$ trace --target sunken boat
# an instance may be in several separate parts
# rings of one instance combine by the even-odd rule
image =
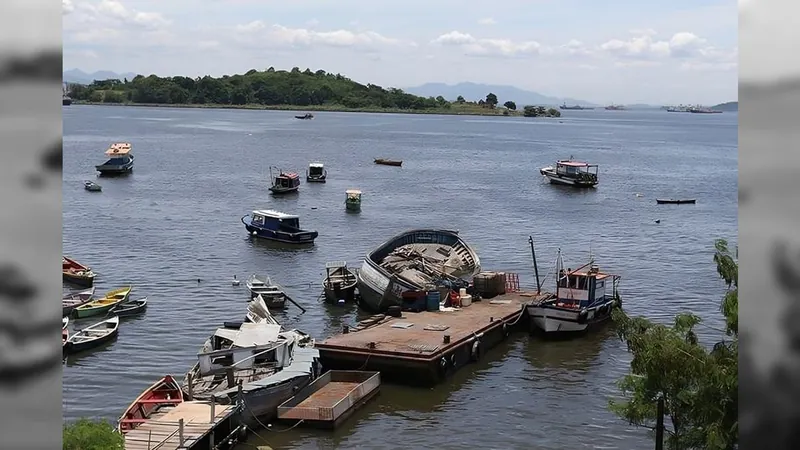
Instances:
[[[403,293],[409,291],[435,290],[441,287],[455,288],[465,286],[464,278],[469,278],[480,271],[480,260],[475,250],[464,241],[456,231],[433,229],[415,229],[398,235],[385,242],[367,255],[358,274],[358,287],[362,307],[373,312],[384,312],[391,306],[402,306]]]

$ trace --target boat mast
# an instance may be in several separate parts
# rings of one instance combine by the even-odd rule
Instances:
[[[529,237],[529,241],[531,248],[533,263],[536,280],[537,286],[537,294],[541,294],[541,285],[539,277],[537,262],[535,252],[534,246],[534,242],[531,235]]]
[[[561,254],[561,250],[559,247],[558,250],[556,265],[556,277],[557,281],[556,286],[556,298],[558,298],[560,282],[561,278],[561,269],[563,265],[563,263]]]

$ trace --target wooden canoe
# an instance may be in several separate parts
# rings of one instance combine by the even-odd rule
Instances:
[[[402,166],[403,161],[401,160],[393,160],[381,158],[377,158],[374,160],[375,164],[385,165],[392,166]]]
[[[696,203],[696,199],[656,199],[657,204],[694,204]]]
[[[95,292],[95,287],[90,287],[92,288],[77,292],[65,294],[62,298],[62,317],[70,315],[75,308],[91,301]]]
[[[134,400],[119,419],[117,428],[119,432],[124,434],[136,428],[149,420],[153,413],[168,407],[173,407],[178,404],[183,402],[183,394],[179,383],[170,375],[166,375],[148,388]]]
[[[84,318],[107,313],[110,310],[117,305],[126,302],[132,289],[132,285],[127,287],[110,291],[102,298],[93,300],[75,308],[74,311],[75,318]]]
[[[147,297],[143,298],[144,299],[131,300],[124,303],[120,303],[111,308],[108,313],[110,315],[115,315],[121,317],[126,317],[139,314],[145,311],[147,306]]]
[[[90,267],[84,265],[66,256],[62,256],[62,275],[63,281],[80,286],[89,287],[93,286],[95,276]]]
[[[98,346],[113,339],[118,334],[119,322],[119,317],[115,316],[92,325],[84,329],[74,332],[67,340],[65,345],[68,352],[74,353],[90,349]]]

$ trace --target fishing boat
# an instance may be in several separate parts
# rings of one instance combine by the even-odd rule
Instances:
[[[95,292],[95,286],[82,291],[64,294],[62,298],[62,317],[70,315],[75,308],[84,304],[92,300]]]
[[[403,161],[401,160],[393,160],[382,158],[375,158],[374,161],[375,164],[393,166],[402,166]]]
[[[84,265],[66,256],[62,256],[62,267],[63,281],[72,284],[79,286],[88,287],[92,287],[96,275],[93,272],[90,267]]]
[[[92,192],[100,192],[102,191],[102,187],[100,185],[93,182],[89,180],[85,180],[84,183],[85,190]]]
[[[570,158],[569,160],[561,160],[557,161],[555,167],[551,166],[545,167],[540,169],[540,173],[548,179],[553,184],[564,185],[585,188],[595,187],[598,183],[598,165],[579,161],[575,161]]]
[[[76,318],[84,318],[104,314],[116,306],[127,301],[132,288],[132,286],[121,288],[107,292],[103,298],[93,300],[77,307],[74,310],[74,314]]]
[[[307,182],[317,182],[324,183],[326,182],[327,172],[325,168],[323,163],[317,162],[311,162],[307,170],[306,175]]]
[[[122,303],[120,303],[110,309],[108,313],[110,315],[115,315],[121,317],[127,317],[137,315],[145,312],[147,305],[147,297],[141,298],[143,299],[132,300]]]
[[[251,300],[260,295],[266,306],[273,309],[285,309],[286,305],[287,297],[281,287],[272,283],[269,277],[262,278],[253,273],[246,282],[246,286],[250,293]]]
[[[104,153],[109,159],[103,164],[95,166],[101,176],[120,175],[127,174],[133,171],[134,155],[131,153],[132,147],[130,143],[121,142],[112,144]]]
[[[578,104],[571,106],[566,105],[565,101],[559,108],[563,110],[592,110],[595,108],[593,107],[588,107],[577,105]]]
[[[696,203],[696,199],[656,199],[657,204],[694,204]]]
[[[347,267],[347,263],[343,261],[326,262],[326,276],[323,280],[323,286],[326,302],[335,304],[342,300],[348,303],[355,302],[355,292],[358,281],[357,275]]]
[[[250,235],[256,237],[289,244],[309,244],[314,242],[318,235],[318,231],[309,231],[300,229],[299,216],[284,213],[273,210],[254,210],[251,215],[244,215],[241,220]],[[249,221],[244,219],[249,217]]]
[[[427,286],[465,287],[468,283],[461,277],[470,277],[480,271],[480,260],[475,250],[460,237],[457,231],[434,229],[417,229],[402,233],[385,242],[367,255],[358,273],[358,289],[362,307],[372,312],[384,312],[391,306],[401,306],[403,292],[426,290]]]
[[[65,350],[71,353],[75,353],[96,347],[113,339],[118,335],[119,321],[119,317],[115,316],[92,325],[84,329],[76,331],[68,339],[65,346]]]
[[[619,111],[627,109],[622,105],[619,105],[611,104],[613,105],[606,106],[605,109],[608,110]]]
[[[118,421],[117,428],[118,432],[124,434],[136,428],[151,419],[155,414],[163,413],[184,401],[183,394],[180,384],[171,375],[167,375],[162,378],[146,389],[129,405]]]
[[[273,181],[272,185],[269,189],[272,193],[277,195],[295,192],[299,191],[300,181],[298,174],[291,172],[284,172],[278,169],[277,169],[277,175],[273,175],[272,166],[270,169],[270,177]]]
[[[198,361],[186,375],[182,387],[186,399],[208,401],[213,397],[217,404],[235,404],[239,396],[239,382],[241,386],[242,399],[248,411],[244,416],[249,422],[257,418],[262,421],[274,419],[279,405],[319,376],[321,371],[318,352],[313,346],[315,340],[306,334],[296,330],[282,331],[280,325],[265,323],[252,323],[244,322],[235,327],[220,328],[206,341],[198,354]]]
[[[359,190],[352,190],[347,190],[346,193],[346,201],[345,199],[346,210],[351,211],[361,211],[361,202],[362,192]]]
[[[314,115],[310,113],[305,113],[307,114],[299,115],[295,115],[295,118],[298,119],[305,120],[309,120],[314,118]]]
[[[527,309],[532,326],[546,333],[560,333],[581,332],[610,319],[612,310],[621,305],[617,287],[621,276],[601,272],[591,259],[589,263],[574,270],[570,268],[564,270],[562,255],[559,249],[556,266],[557,279],[555,296],[528,304]]]

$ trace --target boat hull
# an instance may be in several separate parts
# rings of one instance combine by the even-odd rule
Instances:
[[[536,305],[532,304],[527,306],[532,332],[537,330],[548,334],[564,334],[584,332],[610,319],[611,312],[617,303],[612,297],[585,310],[580,310],[557,307],[551,303]]]
[[[76,353],[86,351],[109,342],[117,337],[119,328],[119,323],[117,322],[116,326],[107,333],[101,336],[99,336],[93,339],[80,342],[67,341],[63,348],[64,351],[68,353]],[[75,331],[69,339],[73,339],[81,333]]]
[[[681,199],[677,200],[669,199],[658,199],[656,200],[657,204],[693,204],[697,203],[695,199]]]
[[[312,244],[318,236],[318,231],[303,231],[295,233],[288,233],[254,226],[247,222],[246,223],[243,216],[242,221],[246,229],[251,236],[274,241],[289,244]]]
[[[355,293],[357,286],[357,280],[349,285],[345,285],[339,288],[326,286],[324,288],[326,302],[332,304],[337,304],[339,300],[343,299],[347,303],[351,303],[355,301]]]
[[[387,254],[396,248],[413,243],[435,243],[447,246],[460,246],[468,253],[474,262],[470,271],[462,275],[473,275],[480,272],[480,260],[474,250],[458,236],[457,232],[446,230],[420,229],[406,232],[396,236],[383,244],[367,255],[357,275],[358,282],[357,284],[361,307],[371,312],[384,312],[391,306],[400,305],[402,293],[406,291],[419,290],[423,288],[405,280],[395,277],[379,265],[375,260],[379,254]]]
[[[360,211],[361,209],[361,203],[359,202],[346,202],[346,210],[351,211]]]
[[[576,187],[581,188],[592,188],[596,186],[598,182],[579,180],[572,178],[562,177],[549,170],[545,169],[541,169],[540,173],[547,178],[550,182],[552,184]]]
[[[278,195],[287,194],[291,193],[298,192],[299,188],[299,186],[291,187],[288,188],[278,187],[273,186],[268,189],[272,192],[273,195]]]
[[[111,310],[117,304],[111,304],[90,308],[78,308],[80,307],[74,309],[74,316],[77,318],[86,318],[104,314]]]
[[[112,176],[130,174],[133,170],[134,158],[131,154],[126,162],[118,164],[110,164],[106,163],[99,165],[95,166],[97,172],[99,172],[101,176]]]
[[[141,300],[136,300],[114,306],[109,312],[109,314],[116,315],[120,317],[128,317],[140,314],[146,311],[147,305],[147,299]]]
[[[401,161],[387,160],[379,159],[374,160],[375,164],[391,166],[401,167],[403,162]]]
[[[168,375],[146,389],[137,399],[132,402],[119,419],[117,425],[117,431],[124,434],[136,428],[149,419],[152,414],[162,407],[173,407],[183,402],[183,393],[179,384],[172,376]]]

